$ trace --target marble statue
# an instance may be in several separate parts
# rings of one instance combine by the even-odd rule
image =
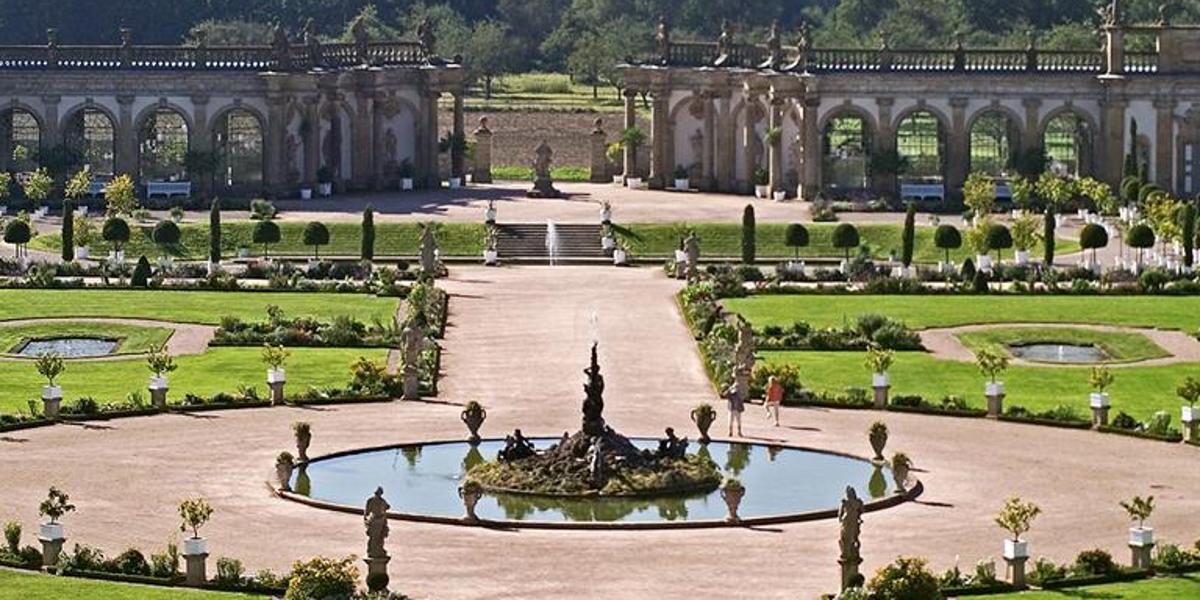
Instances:
[[[838,519],[841,527],[839,544],[840,550],[839,563],[842,569],[842,590],[850,587],[859,576],[858,568],[862,561],[860,549],[860,537],[864,502],[859,499],[853,486],[846,486],[846,497],[842,500],[838,514]]]
[[[364,522],[368,539],[367,558],[384,558],[388,556],[384,546],[385,540],[389,534],[389,528],[387,515],[390,505],[383,497],[383,489],[379,486],[371,498],[367,500],[363,515]]]
[[[535,150],[535,156],[532,165],[535,177],[533,188],[527,193],[527,197],[540,198],[557,198],[563,195],[554,187],[551,175],[551,167],[553,156],[553,149],[543,140]]]
[[[437,261],[438,259],[438,247],[431,226],[425,226],[422,231],[420,243],[420,257],[422,274],[429,277],[436,277],[438,269]]]
[[[423,351],[432,344],[427,338],[424,328],[421,324],[409,322],[401,332],[403,391],[403,398],[411,400],[420,398],[419,386],[420,378],[420,368]]]
[[[698,263],[700,256],[700,251],[699,240],[695,232],[691,232],[685,240],[684,244],[684,248],[687,259],[686,273],[689,282],[697,280],[699,276],[699,270]]]

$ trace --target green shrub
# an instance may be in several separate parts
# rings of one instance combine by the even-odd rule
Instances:
[[[150,558],[151,568],[151,576],[159,578],[172,579],[178,574],[179,558],[178,547],[174,544],[169,544],[164,553],[152,554]]]
[[[751,378],[751,395],[757,397],[765,397],[765,390],[769,377],[775,376],[784,389],[784,401],[794,399],[803,388],[799,367],[793,364],[773,364],[758,362],[754,367]]]
[[[103,240],[109,243],[115,251],[120,251],[124,245],[130,240],[131,232],[129,225],[124,219],[115,216],[106,220],[103,225],[101,234]]]
[[[304,245],[313,247],[314,251],[314,258],[319,259],[319,247],[330,243],[330,234],[327,226],[318,221],[312,221],[307,224],[304,229],[302,235],[302,240]]]
[[[1034,562],[1027,576],[1028,580],[1031,584],[1040,586],[1046,583],[1063,579],[1067,576],[1067,571],[1066,567],[1056,565],[1054,562],[1044,557],[1039,557]]]
[[[937,248],[944,250],[945,254],[946,262],[950,262],[950,251],[961,248],[963,241],[960,231],[952,225],[948,224],[942,224],[937,227],[934,234],[934,241]]]
[[[214,198],[211,203],[210,209],[209,230],[209,260],[213,263],[218,263],[221,259],[221,220],[220,203],[219,199]]]
[[[850,257],[850,250],[860,245],[860,236],[858,230],[853,224],[847,223],[842,223],[836,226],[832,234],[832,244],[834,248],[843,249],[845,252],[845,259],[848,261]]]
[[[359,573],[354,564],[354,558],[333,559],[322,557],[316,557],[307,561],[294,563],[284,600],[341,600],[351,598],[355,592]]]
[[[361,235],[360,258],[364,261],[369,261],[373,260],[375,252],[375,237],[374,214],[373,206],[368,205],[363,212],[361,227]]]
[[[1116,565],[1110,553],[1100,549],[1084,550],[1078,555],[1071,570],[1073,575],[1082,577],[1097,576],[1109,576],[1120,572],[1120,568]]]
[[[929,570],[926,559],[911,557],[900,557],[894,562],[878,570],[868,585],[873,600],[940,600],[942,596],[937,577]]]
[[[234,586],[241,584],[243,582],[245,570],[241,561],[233,558],[225,557],[219,557],[216,563],[216,571],[215,581],[219,584]]]
[[[7,548],[10,552],[15,554],[19,551],[22,534],[22,523],[15,521],[8,521],[4,527],[4,536]]]
[[[148,287],[151,274],[151,266],[147,258],[143,254],[139,259],[136,265],[131,278],[131,285],[134,287],[139,287],[143,288]]]
[[[134,575],[149,576],[151,573],[151,568],[143,554],[136,549],[131,548],[126,550],[111,561],[108,570],[129,575]]]
[[[810,238],[808,230],[801,223],[790,223],[785,230],[785,245],[795,249],[795,255],[798,259],[799,248],[806,247],[810,244]]]
[[[743,264],[754,264],[756,257],[756,222],[755,211],[753,205],[747,204],[743,210],[741,237],[741,256]]]

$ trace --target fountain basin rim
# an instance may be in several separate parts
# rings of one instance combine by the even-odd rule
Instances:
[[[724,520],[608,522],[476,519],[471,521],[463,517],[450,517],[392,511],[387,512],[388,519],[431,524],[502,529],[542,529],[624,531],[702,529],[759,526],[833,519],[837,517],[840,508],[834,507],[828,509],[743,518],[736,522]],[[296,467],[342,457],[407,447],[465,444],[466,440],[438,440],[425,442],[412,442],[346,450],[309,458],[308,463],[299,463]],[[316,499],[293,492],[277,489],[269,480],[264,484],[276,497],[320,509],[362,516],[363,508],[351,506]],[[919,497],[924,491],[923,482],[916,478],[904,493],[893,493],[879,500],[864,501],[864,512],[873,512],[894,507]],[[773,444],[714,438],[716,442],[763,447],[773,447],[835,456],[857,460],[870,464],[876,464],[872,460],[847,453],[786,443]],[[556,440],[561,438],[530,436],[531,440]],[[657,438],[633,436],[631,440],[652,440]],[[480,441],[504,441],[498,438],[486,438]]]

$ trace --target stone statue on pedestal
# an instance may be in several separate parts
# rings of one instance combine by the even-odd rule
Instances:
[[[433,234],[431,226],[425,226],[422,231],[420,243],[420,255],[422,274],[432,278],[437,276],[438,268],[438,248],[436,240]]]
[[[427,338],[422,324],[411,322],[401,331],[402,359],[401,369],[403,380],[403,398],[407,400],[419,399],[420,368],[423,352],[431,343]]]
[[[551,165],[554,152],[544,140],[535,150],[535,158],[532,164],[535,177],[533,189],[526,193],[528,197],[539,198],[557,198],[563,195],[554,187],[551,175]]]
[[[387,558],[388,555],[384,546],[385,540],[389,534],[389,528],[387,516],[387,512],[390,508],[389,504],[383,497],[383,489],[379,487],[371,498],[367,500],[363,515],[364,523],[368,540],[366,553],[368,558]]]
[[[864,502],[857,497],[855,489],[851,486],[846,487],[846,496],[842,501],[839,509],[838,518],[841,528],[839,544],[840,550],[839,562],[842,574],[842,590],[852,586],[859,577],[859,566],[862,561],[860,549],[860,537]]]
[[[591,362],[589,367],[583,371],[588,377],[588,381],[584,384],[585,398],[582,409],[583,414],[582,429],[585,435],[592,437],[604,435],[606,426],[603,416],[604,400],[603,402],[604,380],[598,364],[597,346],[594,342],[591,352]]]
[[[737,337],[735,349],[734,381],[737,393],[744,399],[748,399],[750,391],[750,380],[755,362],[753,332],[748,322],[744,319],[738,318]]]
[[[684,245],[684,250],[687,258],[686,273],[689,282],[695,282],[699,277],[699,270],[698,263],[700,256],[700,251],[699,240],[695,232],[691,232],[685,240]]]

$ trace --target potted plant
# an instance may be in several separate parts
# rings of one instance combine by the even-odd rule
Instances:
[[[876,421],[869,427],[869,441],[874,453],[874,461],[878,463],[884,462],[883,450],[884,450],[888,439],[889,433],[886,423],[880,421]]]
[[[320,247],[330,243],[330,233],[328,227],[323,223],[319,221],[308,222],[302,232],[302,241],[304,245],[313,247],[314,252],[313,257],[309,264],[310,269],[314,268],[320,264],[319,251]]]
[[[290,480],[295,464],[294,458],[290,452],[285,451],[278,454],[275,465],[278,489],[282,491],[290,491]]]
[[[1041,513],[1041,509],[1036,504],[1024,502],[1018,497],[1014,496],[1008,499],[995,520],[996,524],[1006,531],[1012,534],[1012,539],[1005,539],[1003,554],[1004,558],[1010,560],[1024,559],[1029,557],[1027,541],[1021,540],[1021,535],[1029,531],[1033,520]]]
[[[115,262],[124,262],[123,246],[130,240],[131,232],[129,225],[123,218],[114,216],[107,219],[103,224],[101,234],[103,240],[108,242],[112,249],[110,259]]]
[[[301,462],[308,462],[307,450],[311,444],[312,436],[311,426],[308,422],[302,421],[297,421],[292,423],[292,427],[298,452],[298,460]]]
[[[56,353],[44,353],[37,356],[35,360],[35,366],[39,374],[47,380],[47,384],[42,389],[42,398],[44,406],[44,414],[51,419],[57,417],[62,399],[62,388],[55,383],[56,378],[65,371],[65,363],[62,357]]]
[[[181,239],[182,233],[179,227],[174,221],[164,220],[156,224],[151,232],[151,239],[159,248],[160,252],[159,265],[163,267],[171,267],[170,250],[178,245]]]
[[[992,259],[989,253],[991,249],[988,243],[992,225],[990,217],[976,217],[974,225],[966,230],[966,241],[968,246],[975,254],[975,265],[978,270],[990,272],[992,267]]]
[[[954,273],[954,265],[950,258],[950,251],[960,249],[963,243],[961,234],[957,228],[949,224],[939,224],[935,230],[934,239],[936,247],[944,251],[945,260],[939,263],[939,272],[944,273]]]
[[[617,242],[617,246],[613,251],[613,262],[615,266],[625,266],[628,262],[629,244],[624,240],[620,240]]]
[[[473,400],[468,402],[460,415],[461,420],[468,428],[470,434],[468,440],[471,445],[476,445],[480,443],[481,439],[478,432],[487,417],[487,413],[480,403]]]
[[[6,171],[0,171],[0,218],[7,212],[7,203],[11,195],[11,187],[13,179],[12,175]]]
[[[333,183],[335,178],[335,171],[330,165],[323,165],[317,170],[318,192],[321,197],[330,197],[332,194]]]
[[[865,362],[865,366],[869,372],[873,373],[873,380],[872,385],[876,388],[888,387],[890,383],[889,377],[887,372],[894,363],[894,353],[890,350],[885,349],[875,343],[871,343],[868,347]]]
[[[1015,249],[1015,260],[1017,265],[1027,265],[1029,261],[1029,250],[1037,244],[1040,239],[1041,224],[1039,219],[1031,214],[1024,213],[1012,220],[1010,229],[1013,245]]]
[[[764,199],[768,198],[770,194],[769,181],[769,172],[761,167],[754,170],[753,177],[753,181],[755,188],[755,196],[760,199]]]
[[[1009,361],[1008,357],[990,348],[985,348],[975,353],[976,364],[981,374],[988,378],[984,394],[990,398],[1004,395],[1005,391],[1003,382],[997,381],[997,377],[1007,369]]]
[[[182,521],[180,528],[181,532],[191,531],[192,536],[184,541],[184,556],[207,555],[206,543],[204,539],[200,537],[198,532],[201,527],[209,521],[213,512],[211,506],[202,498],[184,499],[179,506],[179,514]]]
[[[78,214],[73,216],[73,233],[74,253],[77,259],[83,260],[90,258],[90,245],[93,241],[95,237],[95,229],[90,219],[84,214]]]
[[[262,361],[267,367],[267,380],[268,384],[280,384],[286,382],[286,373],[283,367],[290,354],[282,345],[276,346],[266,343],[263,347],[261,354]]]
[[[35,218],[44,218],[48,212],[48,207],[43,204],[50,195],[53,189],[54,181],[48,171],[43,167],[31,173],[24,181],[22,186],[26,197],[32,203]]]
[[[485,212],[485,223],[490,225],[495,223],[497,219],[497,211],[494,200],[489,199],[487,205]]]
[[[612,208],[609,201],[606,200],[601,202],[600,221],[602,225],[607,225],[611,224],[612,218]]]
[[[1137,527],[1131,527],[1129,531],[1129,546],[1146,547],[1154,545],[1153,528],[1144,526],[1145,521],[1152,515],[1154,508],[1154,496],[1142,497],[1136,496],[1128,502],[1123,501],[1118,504],[1125,510],[1132,521],[1137,522]]]
[[[1107,408],[1111,405],[1109,395],[1106,391],[1113,383],[1115,378],[1109,369],[1103,366],[1097,366],[1092,368],[1089,378],[1089,382],[1094,391],[1090,395],[1090,406],[1093,408]]]
[[[39,504],[39,515],[50,519],[40,526],[40,538],[51,541],[64,539],[65,537],[62,525],[57,520],[70,512],[74,511],[76,507],[71,503],[68,495],[52,485],[49,489],[47,498]]]
[[[912,465],[911,459],[904,453],[898,452],[893,455],[891,463],[892,471],[897,493],[903,494],[907,492],[907,483]]]
[[[681,164],[675,167],[673,175],[674,181],[674,189],[678,191],[686,191],[690,189],[690,184],[688,170]]]
[[[149,380],[149,388],[152,394],[160,390],[164,391],[168,389],[168,381],[167,374],[176,370],[177,366],[174,362],[173,357],[167,353],[165,344],[157,346],[152,346],[147,355],[147,361],[148,367],[152,374]]]
[[[498,229],[493,225],[488,227],[485,233],[483,256],[485,265],[494,266],[499,264],[498,249]]]
[[[645,134],[639,127],[628,127],[620,132],[620,147],[624,150],[628,150],[631,158],[632,167],[629,172],[624,174],[626,186],[632,189],[637,189],[642,187],[642,179],[635,176],[638,163],[637,154],[640,147],[644,142],[646,138]]]
[[[1185,423],[1192,423],[1200,420],[1200,411],[1197,411],[1195,404],[1200,397],[1200,381],[1193,377],[1189,376],[1178,386],[1176,391],[1178,396],[1187,401],[1188,406],[1182,407],[1181,414],[1181,420]]]
[[[745,487],[738,479],[731,477],[726,479],[720,491],[720,495],[727,505],[728,514],[727,521],[732,523],[736,523],[740,521],[738,510],[741,502],[745,495]]]
[[[185,215],[185,209],[179,205],[175,205],[169,210],[169,214],[172,221],[177,224],[182,223],[184,219]]]
[[[451,132],[439,141],[439,152],[449,152],[453,171],[447,181],[449,189],[457,189],[461,187],[464,179],[458,171],[461,167],[461,159],[467,154],[468,148],[468,143],[465,134],[460,132]]]
[[[694,407],[690,414],[691,419],[696,425],[700,433],[699,440],[701,444],[708,444],[711,440],[709,433],[709,429],[716,419],[716,412],[712,405],[705,402]]]
[[[606,251],[612,251],[616,246],[616,238],[613,229],[610,225],[604,225],[603,228],[601,241],[602,249]]]
[[[402,191],[410,191],[414,189],[414,166],[411,158],[405,158],[400,163],[398,169],[398,173],[400,180],[400,186]]]
[[[464,520],[470,522],[478,521],[478,517],[476,513],[476,506],[483,494],[483,487],[477,482],[468,478],[458,489],[459,496],[463,500],[465,511]]]

